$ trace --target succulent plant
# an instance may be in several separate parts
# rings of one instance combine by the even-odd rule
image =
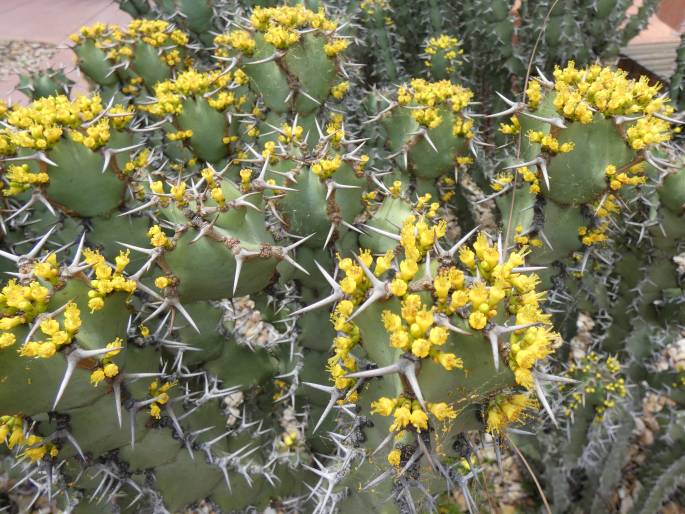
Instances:
[[[609,67],[565,64],[548,81],[543,72],[571,46],[544,45],[539,77],[527,79],[522,65],[528,34],[514,47],[516,13],[509,3],[466,2],[462,13],[443,2],[288,3],[163,0],[125,0],[121,7],[136,18],[126,27],[99,24],[83,28],[71,38],[78,65],[94,90],[72,98],[67,79],[50,71],[22,79],[32,101],[26,105],[0,105],[0,164],[3,203],[0,267],[10,277],[0,285],[0,468],[10,487],[0,506],[28,511],[41,503],[65,512],[177,512],[204,507],[220,512],[479,512],[492,501],[481,456],[493,451],[498,464],[511,447],[540,478],[534,499],[557,512],[655,511],[675,493],[682,468],[682,429],[685,175],[682,153],[674,141],[681,118],[659,87]],[[623,2],[600,2],[591,32],[598,42],[582,60],[608,54],[622,33],[601,36],[604,24],[625,18]],[[550,33],[567,31],[573,11],[545,4]],[[518,12],[525,27],[541,13],[525,1]],[[481,49],[478,40],[494,30],[498,42]],[[511,116],[496,134],[493,117]],[[525,81],[523,101],[508,100]],[[641,24],[649,3],[626,28]],[[508,104],[504,112],[489,114],[497,103]],[[513,84],[512,94],[494,95]]]

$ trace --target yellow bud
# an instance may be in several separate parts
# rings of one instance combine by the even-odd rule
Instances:
[[[119,373],[119,369],[117,365],[113,363],[109,363],[104,366],[103,370],[106,377],[111,378],[115,376]]]
[[[408,287],[406,282],[404,280],[395,278],[391,283],[390,288],[391,293],[396,296],[400,297],[405,295]]]
[[[105,374],[103,369],[99,368],[98,368],[92,372],[90,378],[91,383],[95,386],[97,386],[101,381],[105,379]]]
[[[395,467],[399,467],[401,463],[401,454],[400,450],[396,449],[392,449],[394,450],[390,451],[387,457],[387,460],[389,464]]]

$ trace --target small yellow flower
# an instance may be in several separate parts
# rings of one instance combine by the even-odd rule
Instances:
[[[390,416],[392,413],[397,403],[397,399],[391,399],[386,397],[382,397],[375,401],[371,403],[371,413],[377,413],[383,416]]]
[[[410,422],[411,418],[411,414],[410,410],[406,407],[400,407],[395,410],[394,415],[394,421],[391,425],[389,429],[390,431],[395,432],[400,430],[406,427]]]
[[[420,409],[414,409],[411,414],[410,420],[412,425],[416,428],[417,432],[421,432],[421,430],[426,430],[428,427],[428,418],[425,412],[419,408]]]
[[[156,403],[152,403],[150,407],[150,416],[156,419],[160,419],[161,417],[161,410],[158,404]]]
[[[168,277],[162,276],[155,278],[155,286],[160,289],[163,289],[167,287],[171,284],[171,280]]]
[[[477,330],[482,330],[487,323],[487,317],[481,312],[477,311],[472,313],[469,317],[469,323],[471,327]]]
[[[401,279],[397,278],[391,282],[390,289],[391,293],[395,296],[400,297],[405,295],[408,287],[407,282]]]
[[[419,338],[414,340],[411,345],[412,353],[416,356],[422,358],[427,357],[430,351],[431,346],[429,341],[423,338]]]
[[[105,379],[105,373],[103,369],[99,368],[98,368],[92,372],[90,378],[91,384],[95,386],[96,386],[102,381]]]
[[[398,449],[392,449],[394,450],[390,451],[387,457],[387,460],[389,464],[395,467],[399,467],[401,463],[401,451]]]
[[[447,419],[454,419],[457,415],[455,410],[451,406],[444,402],[438,403],[428,403],[427,407],[432,414],[440,421]]]
[[[356,290],[357,284],[354,278],[348,276],[341,280],[340,285],[343,292],[349,295],[353,294]]]
[[[463,368],[463,361],[454,354],[452,353],[442,353],[442,352],[437,355],[437,359],[438,363],[442,365],[446,370],[451,371],[452,369]]]
[[[0,349],[8,348],[10,346],[14,345],[16,341],[16,337],[14,334],[7,332],[1,334],[0,337]]]
[[[56,352],[56,344],[50,342],[40,344],[38,356],[42,358],[49,358],[53,356]]]
[[[103,371],[105,376],[109,378],[113,378],[115,376],[119,373],[119,369],[117,365],[113,363],[109,363],[104,366]]]
[[[430,329],[429,335],[429,339],[431,344],[440,346],[444,344],[447,340],[448,336],[448,331],[443,327],[434,327]]]
[[[416,261],[412,260],[404,259],[400,264],[400,271],[399,276],[402,280],[407,281],[411,280],[415,276],[418,271],[418,265]]]
[[[90,299],[89,298],[88,305],[89,309],[90,307],[91,313],[100,310],[104,307],[104,301],[102,297],[97,296]]]

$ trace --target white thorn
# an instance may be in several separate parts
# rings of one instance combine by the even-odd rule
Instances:
[[[460,247],[467,241],[480,229],[480,225],[478,225],[470,231],[451,247],[447,252],[447,253],[451,259]]]
[[[377,228],[370,225],[364,224],[362,224],[362,228],[363,227],[379,234],[399,242],[401,239],[400,235]]]
[[[325,249],[328,245],[335,231],[337,226],[335,223],[331,223],[331,225],[324,243],[323,245],[323,249]]]
[[[541,381],[558,382],[560,383],[575,384],[579,383],[579,381],[571,378],[561,376],[553,375],[537,371],[534,371],[533,373],[535,377]]]
[[[398,362],[384,367],[350,373],[345,375],[344,378],[369,378],[388,375],[402,372],[402,367],[399,360]]]
[[[558,428],[558,424],[556,420],[553,412],[548,402],[544,392],[538,380],[537,380],[535,376],[533,377],[534,387],[537,395],[544,408],[548,414],[554,425]]]

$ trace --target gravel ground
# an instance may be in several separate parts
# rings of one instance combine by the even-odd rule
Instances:
[[[0,81],[11,79],[19,73],[30,71],[33,72],[47,67],[50,60],[58,50],[56,45],[42,42],[20,41],[0,41]]]

